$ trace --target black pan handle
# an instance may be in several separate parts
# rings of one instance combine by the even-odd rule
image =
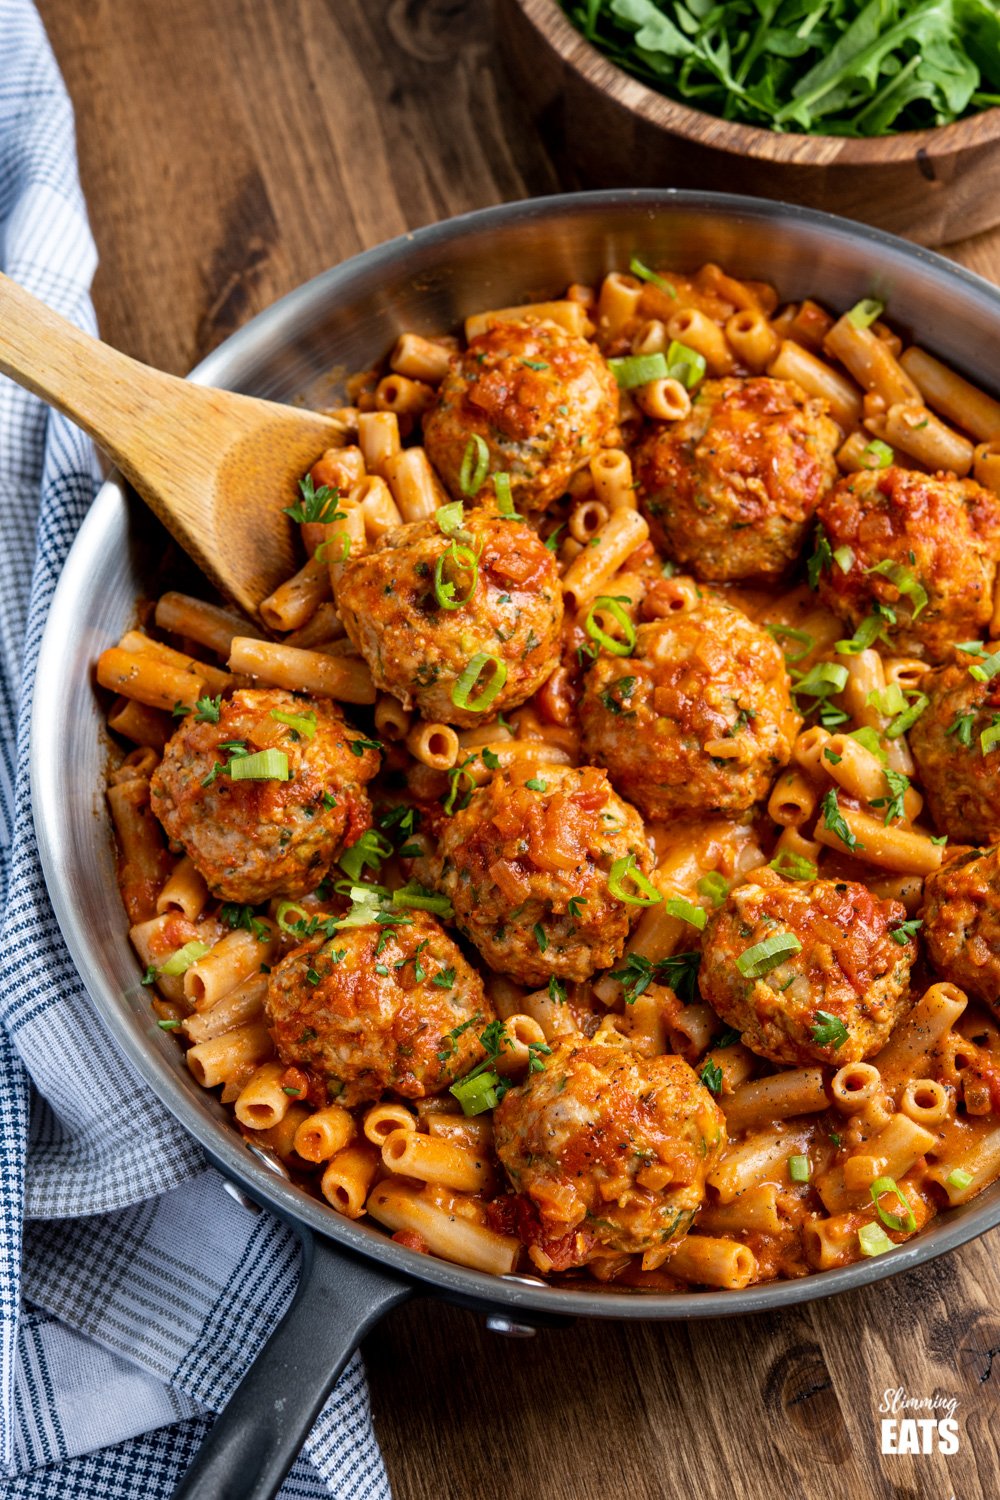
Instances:
[[[413,1294],[412,1284],[360,1259],[353,1258],[300,1229],[302,1264],[298,1290],[293,1302],[236,1389],[175,1492],[172,1500],[273,1500],[326,1399],[361,1339],[387,1311]]]

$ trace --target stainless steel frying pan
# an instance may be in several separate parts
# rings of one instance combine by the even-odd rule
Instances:
[[[503,1328],[579,1317],[682,1320],[772,1311],[866,1284],[917,1266],[1000,1224],[1000,1183],[890,1255],[808,1278],[729,1292],[672,1296],[558,1288],[516,1277],[493,1277],[404,1250],[375,1227],[346,1220],[272,1173],[246,1146],[219,1105],[191,1080],[175,1043],[155,1026],[126,935],[103,799],[105,753],[91,667],[98,653],[130,626],[136,598],[170,586],[163,574],[166,539],[151,516],[114,476],[104,485],[71,551],[54,600],[41,651],[31,765],[36,831],[48,888],[66,943],[103,1020],[136,1070],[230,1182],[294,1227],[303,1244],[303,1270],[297,1300],[246,1376],[177,1494],[202,1500],[266,1500],[275,1493],[318,1410],[360,1338],[386,1310],[412,1294],[433,1294],[482,1310]],[[637,254],[647,263],[692,268],[711,259],[737,275],[774,282],[786,298],[812,294],[841,309],[866,295],[890,300],[893,322],[919,332],[920,343],[988,385],[1000,342],[1000,291],[942,258],[877,231],[796,207],[713,194],[645,191],[584,194],[499,206],[415,232],[358,256],[293,292],[230,338],[194,371],[192,379],[278,400],[332,401],[336,374],[364,367],[406,329],[430,333],[453,327],[469,312],[559,292],[570,281],[590,282]]]

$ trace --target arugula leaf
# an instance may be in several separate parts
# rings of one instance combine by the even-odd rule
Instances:
[[[745,0],[559,0],[563,8],[584,36],[619,66],[672,97],[720,117],[775,129],[864,137],[935,126],[997,104],[1000,87],[1000,13],[988,0]]]

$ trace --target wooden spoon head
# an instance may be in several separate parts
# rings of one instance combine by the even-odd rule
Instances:
[[[215,440],[214,451],[205,454],[200,471],[189,463],[172,465],[166,482],[157,483],[149,469],[127,475],[184,549],[226,597],[256,619],[260,602],[293,573],[298,563],[295,542],[297,528],[282,509],[298,501],[300,481],[326,448],[343,441],[339,429],[328,419],[314,412],[190,386],[202,398],[218,398],[217,420],[198,425],[200,442]]]

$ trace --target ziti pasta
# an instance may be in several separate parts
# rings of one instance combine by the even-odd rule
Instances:
[[[288,513],[302,533],[300,565],[262,606],[263,632],[224,607],[172,591],[96,664],[113,732],[128,748],[109,785],[124,907],[157,1025],[176,1034],[195,1079],[233,1107],[235,1128],[337,1213],[372,1219],[406,1247],[504,1275],[518,1270],[642,1289],[736,1288],[884,1254],[1000,1176],[1000,643],[1000,502],[994,494],[1000,403],[886,326],[881,304],[779,306],[776,291],[708,266],[692,274],[632,263],[550,302],[475,311],[460,333],[403,334],[382,362],[348,381],[342,444],[318,459]]]

